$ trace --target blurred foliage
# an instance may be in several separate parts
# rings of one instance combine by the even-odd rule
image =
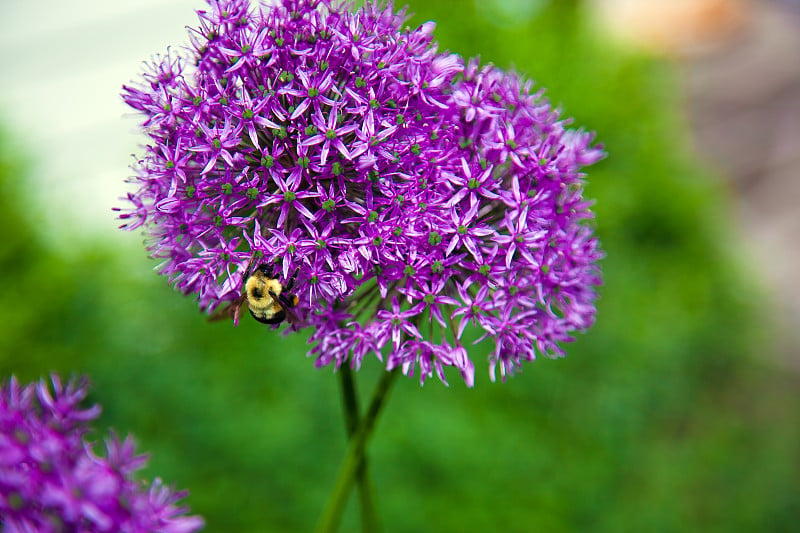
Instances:
[[[610,50],[586,29],[574,2],[548,2],[528,19],[494,21],[470,2],[412,1],[413,24],[435,19],[441,47],[520,71],[548,88],[548,95],[587,128],[598,131],[610,157],[591,169],[587,196],[597,198],[597,227],[607,254],[597,326],[568,348],[568,358],[537,361],[506,383],[492,384],[481,369],[475,390],[467,390],[453,374],[449,389],[433,381],[421,390],[415,380],[400,379],[380,423],[370,452],[380,512],[387,531],[684,531],[790,530],[800,508],[800,402],[796,393],[799,377],[772,368],[764,356],[768,339],[757,293],[738,265],[725,192],[690,152],[675,73],[670,65]],[[93,399],[103,405],[102,427],[135,434],[142,449],[154,453],[147,471],[192,492],[188,504],[207,519],[208,531],[301,531],[311,529],[331,488],[346,446],[335,378],[329,369],[314,370],[302,337],[284,337],[248,319],[238,328],[204,321],[193,302],[169,289],[140,251],[89,249],[68,260],[44,249],[19,188],[25,164],[3,152],[8,143],[0,143],[0,267],[4,281],[0,299],[0,374],[32,379],[52,371],[88,373],[94,384]],[[380,369],[371,363],[357,375],[363,397]],[[354,530],[358,515],[350,508],[342,530]]]

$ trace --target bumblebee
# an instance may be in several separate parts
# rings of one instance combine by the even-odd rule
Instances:
[[[245,280],[242,295],[216,315],[212,316],[212,320],[228,318],[233,318],[237,323],[241,307],[246,303],[250,313],[255,320],[265,324],[276,325],[286,321],[290,323],[300,322],[293,310],[298,304],[298,297],[290,292],[294,285],[299,268],[294,273],[285,286],[275,277],[274,266],[267,264],[260,264]]]

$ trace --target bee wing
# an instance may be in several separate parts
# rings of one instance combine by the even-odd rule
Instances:
[[[286,321],[291,325],[295,325],[299,327],[305,326],[302,320],[296,312],[291,308],[281,301],[280,304],[282,308],[286,314]]]
[[[246,298],[246,294],[243,294],[236,300],[223,307],[216,310],[213,314],[208,317],[208,321],[213,322],[223,320],[233,320],[234,324],[238,324],[240,312],[242,306]]]

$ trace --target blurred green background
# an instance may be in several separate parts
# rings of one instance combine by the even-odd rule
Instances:
[[[608,256],[603,262],[605,279],[596,326],[567,349],[568,358],[533,362],[507,383],[490,383],[480,349],[471,353],[479,368],[476,388],[467,390],[453,373],[449,389],[432,380],[422,389],[414,378],[398,380],[369,451],[380,513],[386,531],[599,531],[791,531],[800,510],[800,405],[797,375],[773,367],[768,356],[772,334],[768,308],[763,305],[758,282],[746,272],[725,188],[691,151],[673,64],[609,47],[590,31],[573,1],[546,2],[526,19],[515,20],[470,3],[411,1],[412,25],[435,19],[441,47],[524,73],[548,89],[547,96],[586,129],[596,130],[610,157],[590,169],[587,196],[597,199],[597,229]],[[146,473],[191,491],[187,503],[207,520],[207,531],[306,531],[312,528],[333,485],[346,446],[335,374],[305,358],[305,336],[285,337],[247,319],[238,327],[205,321],[191,299],[179,296],[154,274],[136,235],[119,233],[120,246],[76,244],[68,254],[51,250],[37,220],[45,206],[32,204],[23,187],[29,160],[9,153],[8,130],[0,144],[0,319],[0,374],[30,380],[51,372],[88,374],[93,382],[92,399],[104,407],[96,439],[110,427],[135,434],[141,450],[153,453]],[[369,392],[381,368],[373,360],[357,376],[362,395]],[[358,528],[354,498],[345,517],[342,532]]]

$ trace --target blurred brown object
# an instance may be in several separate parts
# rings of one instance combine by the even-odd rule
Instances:
[[[625,44],[641,47],[651,52],[682,56],[691,55],[712,51],[726,43],[735,32],[743,27],[749,18],[750,4],[749,0],[588,0],[589,7],[596,20],[613,36]]]
[[[688,119],[692,127],[696,150],[700,156],[724,172],[736,193],[739,222],[753,271],[772,293],[774,306],[768,311],[782,329],[777,352],[782,362],[800,371],[800,225],[800,71],[800,2],[795,0],[752,3],[746,32],[742,32],[715,53],[693,58],[683,64]]]
[[[754,276],[754,284],[765,286],[772,296],[772,305],[764,311],[781,332],[773,349],[765,351],[788,366],[800,371],[800,193],[800,0],[749,1],[745,0],[586,0],[605,33],[616,37],[623,45],[683,59],[678,64],[683,76],[687,120],[692,130],[694,147],[700,158],[718,170],[731,186],[742,239],[742,254]]]

